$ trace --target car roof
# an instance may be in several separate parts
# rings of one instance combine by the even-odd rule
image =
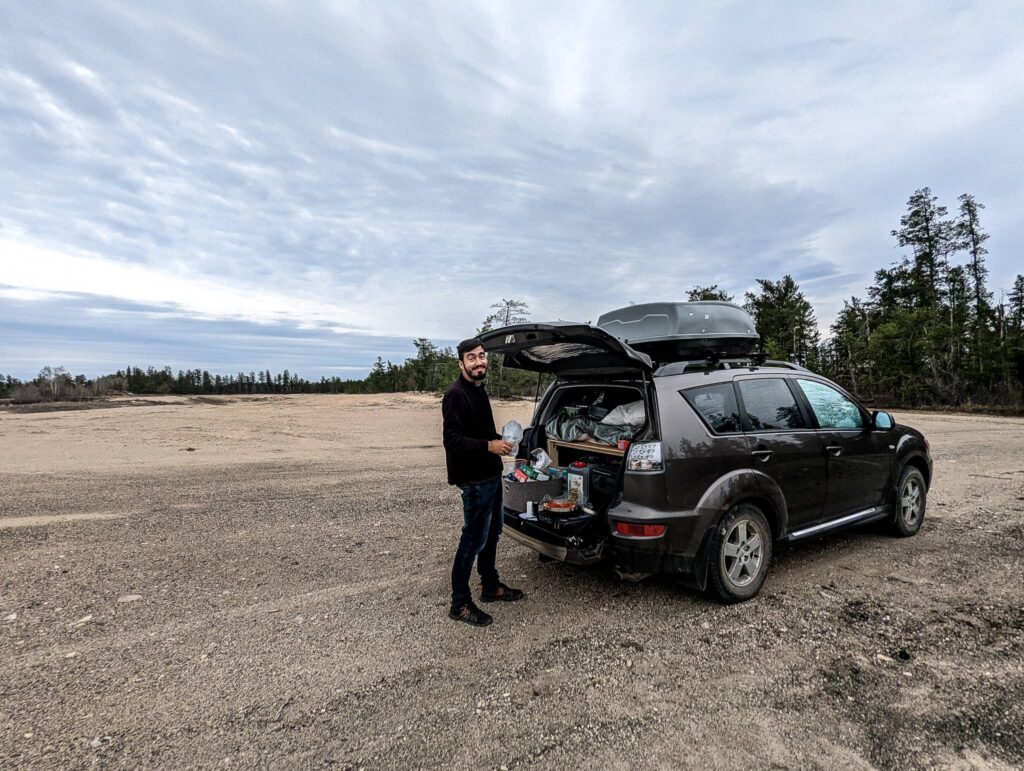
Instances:
[[[789,374],[798,373],[808,375],[814,375],[811,371],[795,363],[770,360],[751,361],[750,359],[720,361],[696,360],[673,362],[659,367],[653,375],[657,378],[680,376],[709,378],[717,382],[730,379],[737,374],[760,372],[772,372],[778,374]]]
[[[798,365],[785,363],[789,366],[776,366],[772,363],[767,365],[735,366],[731,368],[692,370],[677,374],[662,374],[656,379],[667,388],[693,388],[730,382],[738,378],[745,378],[756,375],[789,378],[807,378],[830,385],[852,399],[867,411],[860,400],[841,386],[828,378]]]

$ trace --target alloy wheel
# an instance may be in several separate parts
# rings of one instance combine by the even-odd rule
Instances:
[[[900,515],[903,521],[908,527],[912,527],[916,525],[921,515],[922,505],[922,489],[919,480],[912,477],[907,479],[903,487],[900,498]]]
[[[723,572],[735,587],[744,587],[753,582],[759,575],[763,559],[763,536],[756,522],[746,518],[742,518],[734,522],[722,542],[721,557]]]

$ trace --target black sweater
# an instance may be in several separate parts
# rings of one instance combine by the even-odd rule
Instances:
[[[489,480],[501,475],[502,465],[500,457],[488,451],[488,441],[501,437],[496,430],[489,399],[484,386],[470,383],[461,375],[447,390],[442,400],[443,434],[449,484],[458,485]]]

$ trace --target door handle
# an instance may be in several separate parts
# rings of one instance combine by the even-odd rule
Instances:
[[[767,461],[773,453],[773,451],[768,449],[759,449],[757,450],[751,451],[751,455],[757,458],[763,462]]]
[[[826,448],[827,452],[834,456],[840,456],[842,453],[842,446],[832,445],[834,446],[827,446]]]

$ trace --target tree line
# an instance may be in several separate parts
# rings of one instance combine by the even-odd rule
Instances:
[[[168,365],[162,368],[129,366],[114,373],[91,379],[81,374],[73,375],[63,367],[44,367],[36,378],[23,382],[9,375],[0,375],[0,397],[19,403],[62,400],[84,400],[122,393],[145,395],[200,395],[330,393],[370,393],[442,390],[459,376],[457,356],[451,347],[439,347],[427,338],[418,338],[412,342],[417,353],[399,365],[378,357],[367,377],[362,379],[321,378],[311,381],[287,369],[275,374],[268,369],[222,375],[199,369],[179,370],[176,375]],[[494,356],[490,363],[490,380],[494,392],[503,395],[526,395],[546,386],[549,381],[537,378],[535,374],[503,367],[502,357]],[[493,305],[477,332],[526,321],[530,310],[524,301],[504,299]]]
[[[891,233],[897,245],[910,251],[896,263],[876,271],[865,296],[848,298],[831,326],[829,338],[821,342],[814,310],[790,275],[777,280],[757,279],[758,291],[745,293],[743,305],[754,318],[766,355],[800,363],[836,381],[867,402],[897,407],[1024,406],[1024,276],[1017,274],[1009,290],[1001,291],[997,302],[987,284],[986,243],[989,237],[981,225],[982,204],[969,194],[960,195],[954,216],[927,187],[915,191],[907,201],[907,210]],[[688,299],[733,299],[714,286],[693,288]]]
[[[51,400],[81,400],[121,393],[146,395],[161,394],[193,395],[198,394],[346,393],[359,391],[358,385],[364,381],[343,380],[339,378],[322,378],[318,381],[308,380],[288,370],[274,374],[269,370],[242,372],[227,375],[215,374],[200,369],[180,370],[175,374],[169,366],[159,369],[152,367],[143,368],[130,366],[110,374],[91,379],[81,374],[73,376],[63,367],[43,367],[38,376],[30,381],[22,382],[10,376],[0,376],[0,398],[9,398],[17,404]]]
[[[983,404],[1021,406],[1024,387],[1024,276],[1017,274],[1011,287],[996,300],[988,287],[985,244],[989,237],[980,224],[980,213],[985,207],[968,194],[959,195],[957,212],[952,218],[927,187],[912,194],[899,227],[891,232],[899,246],[909,248],[910,254],[894,265],[877,271],[865,297],[850,297],[831,328],[832,336],[821,349],[822,368],[857,394],[898,406]]]
[[[908,252],[898,263],[877,270],[864,296],[846,299],[825,341],[821,340],[813,307],[791,276],[756,279],[757,289],[744,294],[742,305],[753,317],[767,357],[797,362],[836,381],[867,402],[895,407],[1024,406],[1024,276],[1019,275],[997,300],[987,284],[986,243],[989,238],[981,223],[982,204],[969,194],[960,195],[954,216],[927,187],[915,191],[891,236]],[[26,383],[0,375],[0,396],[19,401],[92,398],[116,391],[143,394],[369,393],[442,390],[460,374],[455,351],[424,338],[414,339],[415,355],[398,364],[378,357],[366,378],[307,380],[287,370],[274,374],[267,370],[221,375],[202,370],[179,370],[131,367],[89,381],[84,375],[73,376],[62,368],[45,367],[35,379]],[[530,373],[505,367],[501,356],[491,357],[489,379],[493,395],[533,395],[550,381]],[[477,332],[528,321],[530,310],[524,301],[504,298],[493,305]],[[687,300],[735,300],[715,285],[692,287]]]

